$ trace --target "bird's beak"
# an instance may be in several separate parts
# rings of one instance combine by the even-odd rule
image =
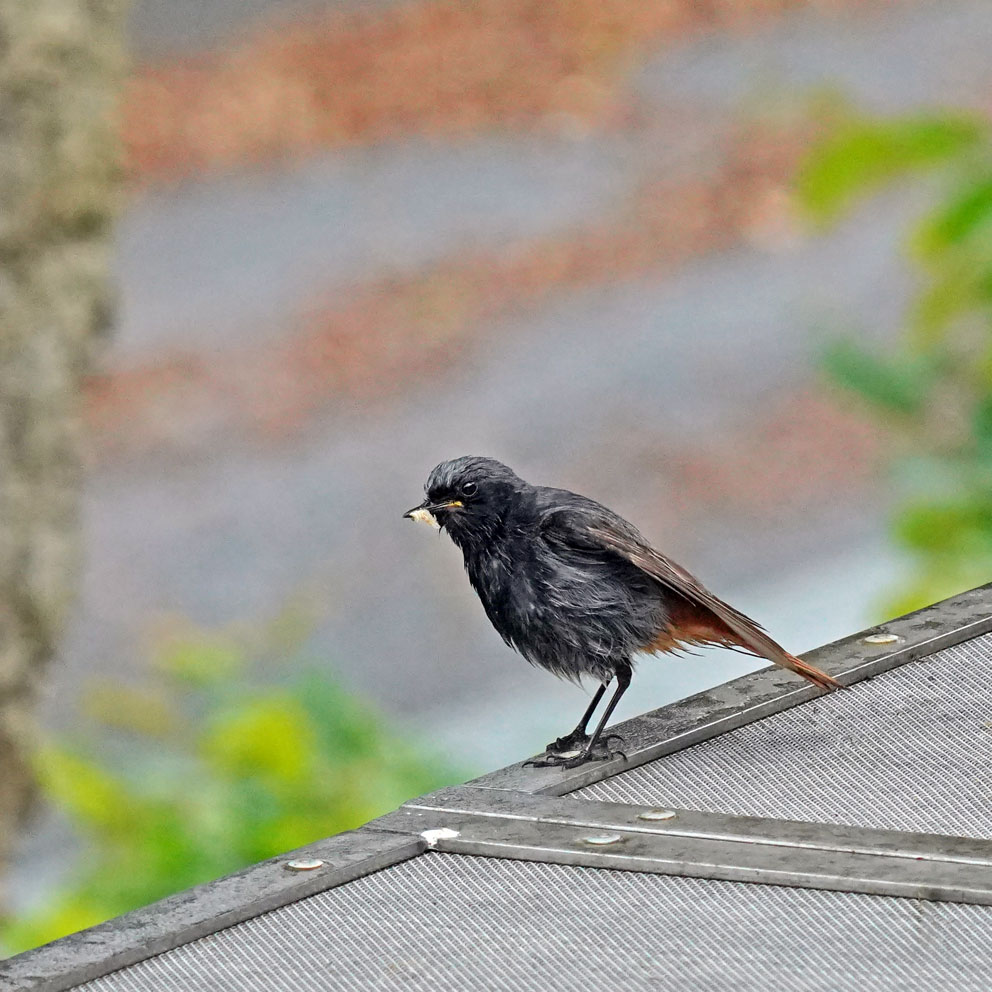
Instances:
[[[427,499],[423,503],[404,513],[403,517],[424,523],[435,528],[439,528],[440,524],[435,515],[435,511],[459,508],[463,506],[462,501],[454,500],[438,503],[432,503]]]

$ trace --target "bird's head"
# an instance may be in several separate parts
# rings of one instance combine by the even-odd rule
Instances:
[[[406,512],[404,516],[448,531],[457,544],[462,546],[487,539],[496,533],[526,484],[511,469],[494,459],[475,456],[465,456],[438,464],[431,472],[425,486],[426,499],[419,505]]]

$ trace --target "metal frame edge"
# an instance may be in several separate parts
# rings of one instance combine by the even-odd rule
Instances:
[[[818,691],[781,669],[769,667],[642,715],[612,728],[625,738],[628,759],[592,763],[576,769],[530,768],[519,762],[454,788],[409,801],[405,806],[354,831],[339,834],[180,893],[88,929],[0,961],[0,992],[61,992],[271,910],[417,856],[430,849],[512,856],[482,847],[473,850],[423,838],[414,821],[395,818],[409,813],[440,810],[438,803],[475,804],[465,815],[483,816],[492,811],[495,797],[556,797],[817,697]],[[992,582],[876,627],[872,627],[807,653],[805,658],[846,684],[854,684],[992,630]],[[615,854],[593,860],[589,852],[579,851],[567,863],[627,868]],[[326,864],[312,872],[287,872],[287,860],[318,859]],[[873,635],[890,635],[897,640],[873,645],[864,640]],[[517,858],[542,861],[522,848]],[[805,884],[780,878],[771,884]],[[770,881],[754,876],[747,881]]]
[[[624,757],[588,763],[574,769],[526,767],[522,761],[469,781],[468,786],[533,794],[560,796],[816,698],[822,693],[798,676],[772,665],[747,675],[641,715],[609,728],[623,739]],[[804,658],[848,686],[909,663],[923,659],[943,649],[992,631],[992,582],[915,612],[866,629],[806,653]],[[866,640],[892,637],[891,642]]]
[[[280,907],[421,854],[429,846],[418,836],[404,836],[361,827],[248,867],[240,871],[178,893],[98,925],[0,961],[0,992],[61,992]],[[296,872],[288,867],[288,861],[321,861],[321,866]]]
[[[372,822],[377,829],[424,835],[437,852],[680,876],[992,906],[992,840],[688,810],[660,809],[630,804],[531,795],[461,787],[440,791]]]

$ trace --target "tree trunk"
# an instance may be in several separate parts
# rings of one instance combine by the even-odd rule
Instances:
[[[15,831],[32,799],[33,787],[29,758],[34,736],[33,715],[47,664],[53,656],[75,586],[78,553],[77,522],[81,476],[81,386],[109,320],[108,264],[110,231],[120,173],[115,108],[122,76],[124,0],[15,0],[0,3],[0,874],[9,855]]]

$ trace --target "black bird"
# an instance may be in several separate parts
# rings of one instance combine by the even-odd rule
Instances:
[[[587,674],[601,684],[575,730],[547,746],[545,758],[534,764],[575,767],[588,760],[610,757],[609,748],[601,740],[604,726],[630,683],[635,653],[674,652],[696,645],[723,645],[765,658],[828,690],[841,686],[830,676],[784,650],[753,621],[709,592],[688,572],[652,548],[634,526],[603,505],[567,490],[530,485],[494,458],[467,456],[444,462],[433,469],[425,486],[426,500],[403,516],[431,523],[448,532],[463,554],[466,571],[494,627],[505,641],[532,663],[574,681]],[[616,678],[617,688],[591,737],[585,731],[609,683]]]

